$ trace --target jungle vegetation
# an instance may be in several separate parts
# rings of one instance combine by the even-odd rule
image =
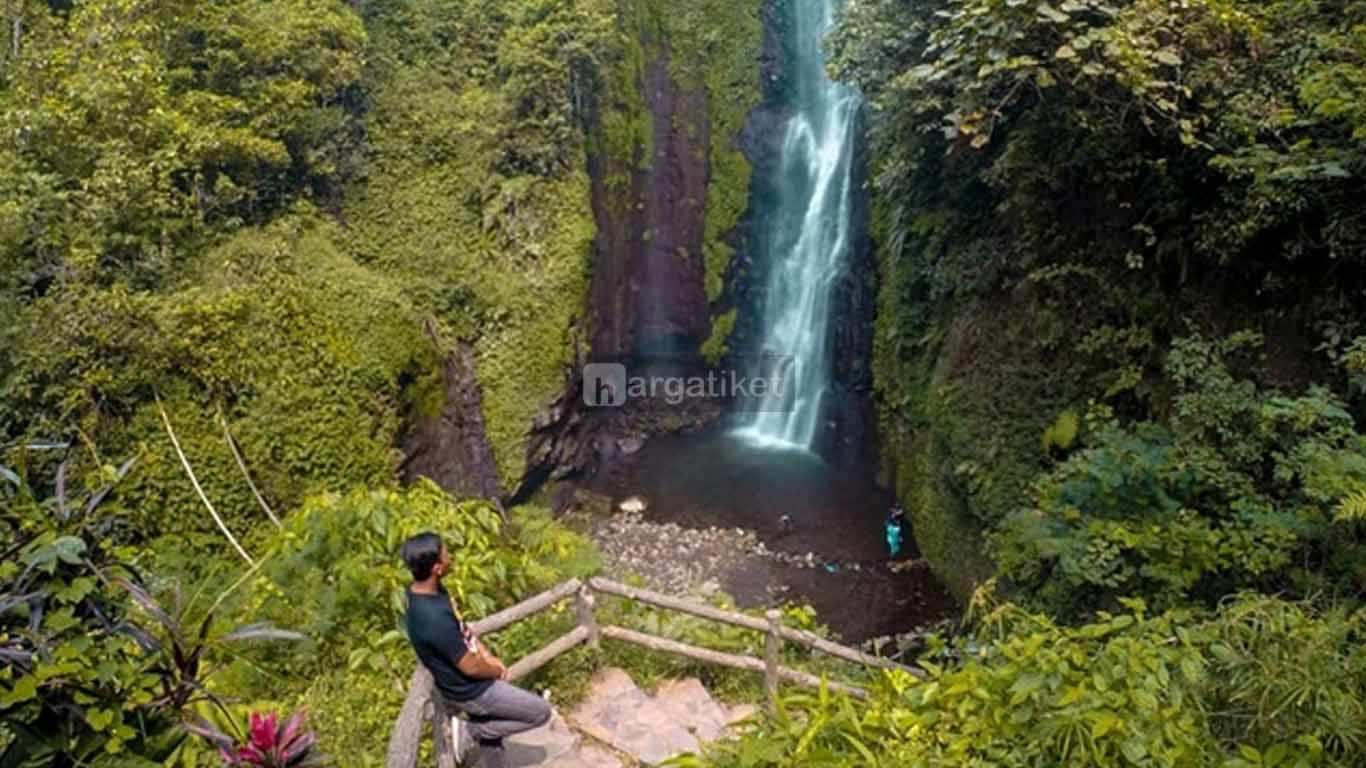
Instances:
[[[492,451],[505,486],[524,472],[526,429],[573,360],[593,263],[589,153],[638,160],[649,134],[636,86],[644,59],[669,40],[678,77],[715,92],[707,290],[718,296],[749,168],[728,138],[756,98],[760,2],[627,0],[0,0],[0,766],[215,766],[221,759],[196,731],[240,733],[250,712],[308,710],[322,750],[342,765],[378,765],[413,660],[398,627],[396,543],[419,529],[438,528],[461,546],[461,599],[478,615],[597,564],[591,545],[533,505],[509,511],[399,478],[401,435],[444,405],[440,369],[453,339],[473,344]],[[921,649],[927,679],[879,675],[866,705],[826,694],[793,695],[742,739],[685,763],[720,766],[1363,766],[1366,756],[1366,205],[1366,3],[1355,0],[850,0],[830,45],[833,71],[864,91],[879,286],[874,369],[884,475],[905,500],[924,554],[967,607],[962,629]],[[679,670],[664,661],[582,654],[547,673],[567,685],[601,662],[626,663],[655,678]],[[571,617],[554,614],[498,641],[506,657],[538,646]],[[706,644],[744,650],[756,640],[722,632]],[[707,631],[687,622],[665,629],[681,638]]]

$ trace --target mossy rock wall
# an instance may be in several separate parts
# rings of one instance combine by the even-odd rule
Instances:
[[[935,318],[922,314],[914,300],[915,278],[883,260],[875,353],[875,383],[879,408],[883,468],[911,515],[916,542],[934,571],[959,599],[966,601],[975,587],[995,572],[985,546],[988,531],[1007,513],[1026,503],[1030,482],[1048,466],[1042,435],[1064,410],[1079,408],[1084,374],[1067,361],[1062,335],[1054,331],[1062,320],[1025,290],[955,307],[943,307]]]
[[[621,4],[622,47],[610,58],[596,96],[597,108],[588,142],[598,227],[592,295],[593,352],[601,357],[664,352],[685,357],[696,355],[705,342],[709,351],[724,347],[727,328],[724,283],[734,251],[731,237],[748,204],[751,169],[739,147],[739,137],[751,109],[759,104],[759,62],[763,41],[759,0],[725,3],[707,0],[666,3],[655,0],[633,0]]]
[[[665,3],[655,0],[470,3],[425,0],[368,4],[363,11],[372,43],[367,82],[371,103],[366,123],[371,150],[365,181],[350,192],[344,212],[354,258],[398,280],[416,307],[436,321],[440,337],[472,344],[486,431],[504,491],[517,487],[526,470],[528,435],[539,412],[564,391],[605,323],[635,324],[629,280],[614,280],[677,217],[692,221],[666,253],[674,284],[690,284],[694,295],[684,309],[699,344],[710,328],[708,263],[747,200],[748,169],[734,144],[749,105],[757,100],[759,45],[758,0]],[[661,137],[679,137],[675,174],[652,178]],[[671,182],[677,194],[645,198]],[[638,214],[652,204],[654,223]],[[677,91],[661,101],[659,91]]]
[[[374,48],[367,76],[372,100],[367,126],[372,150],[366,181],[351,192],[344,213],[355,258],[399,280],[420,310],[433,320],[440,344],[470,343],[481,397],[486,438],[504,491],[516,486],[524,472],[528,431],[539,410],[565,389],[580,353],[594,226],[585,156],[582,90],[591,87],[596,66],[618,48],[615,4],[593,0],[568,0],[556,3],[452,3],[429,0],[407,5],[386,3],[366,7]]]

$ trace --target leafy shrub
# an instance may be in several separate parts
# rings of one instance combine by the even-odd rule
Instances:
[[[158,678],[144,673],[142,651],[126,623],[124,595],[108,581],[132,558],[131,550],[109,546],[99,535],[99,520],[94,514],[106,492],[71,498],[61,486],[52,498],[40,498],[25,484],[0,480],[0,529],[5,532],[4,556],[0,560],[0,707],[8,732],[1,746],[4,764],[21,766],[70,765],[113,760],[119,755],[142,754],[153,758],[168,753],[177,740],[174,712],[151,704],[159,693]],[[56,485],[65,485],[61,469]]]
[[[171,585],[172,603],[159,602],[133,566],[133,548],[112,545],[106,534],[111,521],[99,507],[111,490],[109,486],[81,496],[67,496],[64,463],[58,468],[53,496],[41,499],[9,469],[0,473],[10,479],[0,488],[0,530],[8,534],[0,565],[0,712],[4,713],[5,731],[0,734],[0,763],[9,766],[104,766],[155,763],[174,757],[184,741],[183,721],[195,719],[198,706],[222,704],[208,686],[225,660],[240,655],[233,646],[252,640],[294,638],[292,634],[261,623],[235,628],[225,626],[218,611],[228,592],[205,608],[202,589],[186,601],[177,585]],[[132,462],[108,473],[111,484],[123,478]]]
[[[378,768],[385,765],[387,741],[407,691],[407,686],[416,659],[410,654],[400,656],[404,664],[400,681],[387,673],[364,667],[336,666],[306,680],[290,680],[291,685],[304,684],[296,700],[310,712],[310,722],[317,731],[319,741],[330,755],[344,756],[344,764],[358,768]],[[432,762],[424,755],[421,759],[428,764]]]
[[[1195,599],[1210,603],[1241,588],[1319,587],[1324,577],[1357,576],[1363,554],[1346,522],[1334,522],[1334,512],[1366,486],[1366,443],[1344,406],[1323,389],[1292,398],[1231,375],[1225,361],[1233,346],[1189,338],[1175,342],[1167,370],[1176,387],[1171,429],[1148,423],[1125,429],[1112,422],[1090,434],[1088,445],[1036,482],[1032,508],[1010,516],[995,535],[994,546],[1003,574],[1051,609],[1066,615],[1115,606],[1117,596],[1138,595],[1158,607]]]
[[[1366,630],[1366,612],[1337,605],[1319,611],[1310,606],[1265,597],[1246,595],[1225,601],[1218,615],[1200,625],[1199,632],[1208,638],[1206,691],[1202,694],[1214,734],[1225,743],[1239,742],[1268,753],[1279,745],[1300,745],[1296,750],[1321,751],[1343,758],[1366,755],[1366,648],[1361,641]]]
[[[1362,6],[1356,2],[1280,0],[1250,4],[1203,0],[1186,3],[980,0],[860,0],[849,4],[831,41],[832,68],[868,97],[874,232],[881,260],[875,371],[883,418],[883,455],[893,454],[903,494],[927,498],[925,517],[943,542],[973,536],[974,516],[988,527],[1019,506],[1019,497],[1042,467],[1020,464],[1011,442],[1036,440],[1051,418],[1092,398],[1101,399],[1130,423],[1152,421],[1180,433],[1183,453],[1196,447],[1180,420],[1210,417],[1199,429],[1238,472],[1265,481],[1244,459],[1268,459],[1268,442],[1239,443],[1239,435],[1256,435],[1264,392],[1235,403],[1244,375],[1214,401],[1187,400],[1183,418],[1169,394],[1177,383],[1162,364],[1174,336],[1252,326],[1268,334],[1266,368],[1292,399],[1311,381],[1353,390],[1360,417],[1361,259],[1366,233],[1354,204],[1363,194],[1362,94]],[[987,338],[1006,338],[1014,327],[1038,329],[1002,354],[956,342],[963,326],[984,319]],[[961,597],[967,546],[933,544],[925,550]],[[1350,556],[1315,542],[1311,561],[1328,557],[1333,573],[1361,572]],[[1262,530],[1285,528],[1299,513],[1260,505],[1253,516],[1281,516]],[[1042,369],[1042,387],[1008,374],[1025,367]],[[1346,371],[1331,370],[1313,350],[1319,341]],[[1333,529],[1315,531],[1295,530],[1301,542]]]
[[[264,566],[255,588],[255,609],[282,625],[299,629],[313,640],[294,663],[320,672],[339,664],[402,670],[405,680],[410,668],[406,639],[394,632],[405,609],[404,591],[411,579],[398,556],[400,545],[408,537],[427,530],[439,533],[452,553],[453,569],[446,582],[466,618],[473,620],[507,606],[561,577],[558,565],[569,569],[594,567],[583,541],[545,522],[544,514],[520,509],[512,517],[519,528],[506,532],[498,512],[488,501],[456,501],[430,481],[423,478],[406,490],[357,490],[313,497],[287,518],[275,553]]]
[[[1048,765],[1125,766],[1355,766],[1366,756],[1359,743],[1364,675],[1361,652],[1353,644],[1363,617],[1335,611],[1318,614],[1304,606],[1263,597],[1244,597],[1207,616],[1178,611],[1149,617],[1141,601],[1127,601],[1123,614],[1100,614],[1094,622],[1070,629],[1007,604],[984,615],[978,635],[936,647],[922,663],[929,675],[921,682],[902,672],[886,672],[871,701],[863,705],[822,692],[787,695],[778,714],[735,743],[716,746],[704,757],[676,760],[680,766],[899,766],[1000,768]],[[1329,652],[1306,669],[1300,666],[1313,652]]]

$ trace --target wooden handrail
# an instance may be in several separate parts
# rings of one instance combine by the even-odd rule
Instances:
[[[444,709],[433,695],[433,679],[425,667],[419,664],[410,680],[408,691],[391,735],[386,760],[386,768],[415,768],[420,743],[424,713],[431,712],[438,729],[437,762],[444,768],[449,756],[440,736],[445,727],[441,714]],[[583,584],[577,579],[570,579],[504,610],[470,623],[471,630],[478,635],[492,634],[549,608],[578,592]],[[509,668],[509,676],[515,679],[528,674],[589,637],[586,629],[573,643],[565,643],[566,638],[579,632],[576,630],[523,659]]]
[[[469,623],[475,634],[492,634],[548,609],[575,595],[577,624],[572,630],[510,666],[509,677],[514,680],[525,677],[581,643],[596,647],[599,637],[630,643],[654,650],[718,665],[764,673],[764,685],[771,710],[776,704],[779,679],[812,688],[822,688],[865,700],[869,692],[857,686],[830,681],[811,674],[780,665],[781,641],[788,641],[867,667],[901,670],[923,679],[924,672],[838,644],[807,631],[782,626],[780,611],[768,610],[764,619],[710,606],[595,576],[586,583],[572,578],[491,616]],[[764,659],[708,649],[617,626],[598,626],[595,616],[594,591],[766,634]],[[447,710],[434,694],[432,676],[420,664],[411,678],[408,691],[390,739],[385,768],[415,768],[424,719],[432,719],[438,741],[436,753],[439,768],[450,768],[453,761],[444,741],[448,733]]]
[[[433,680],[426,667],[419,663],[411,678],[407,694],[390,736],[386,759],[386,768],[415,768],[419,749],[425,712],[432,701]]]
[[[632,643],[653,650],[669,653],[723,666],[760,672],[766,672],[769,667],[768,662],[753,657],[716,651],[620,627],[608,625],[600,628],[602,636]],[[831,681],[824,681],[819,677],[785,667],[777,666],[777,676],[808,687],[819,688],[823,684],[831,690],[861,699],[868,698],[868,691],[859,687]]]
[[[728,611],[646,589],[630,586],[601,577],[594,577],[589,580],[590,586],[597,592],[613,595],[699,617],[748,629],[761,633],[768,631],[768,624],[765,620],[736,612]]]
[[[770,623],[766,620],[739,613],[716,608],[646,589],[629,586],[601,577],[594,577],[589,580],[590,586],[597,591],[672,610],[764,633],[769,631]],[[899,669],[918,677],[924,677],[924,673],[918,669],[899,664],[891,660],[870,655],[849,647],[835,643],[810,632],[780,625],[779,633],[782,638],[848,661],[870,667],[888,669]]]
[[[561,601],[573,595],[579,590],[581,583],[578,579],[571,579],[485,618],[470,623],[470,628],[476,635],[492,634],[549,608]]]
[[[559,656],[587,640],[589,636],[589,628],[577,625],[574,629],[535,652],[519,660],[508,668],[508,675],[510,679],[517,680],[530,674]]]

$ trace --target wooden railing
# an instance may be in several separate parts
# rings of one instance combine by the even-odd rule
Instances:
[[[508,667],[510,680],[523,678],[582,643],[597,648],[603,637],[712,664],[763,673],[765,694],[770,711],[776,704],[780,680],[812,688],[824,687],[860,699],[868,697],[867,691],[855,685],[833,682],[780,664],[783,641],[791,642],[867,667],[902,670],[920,678],[922,671],[830,641],[810,632],[783,626],[780,611],[770,609],[762,619],[595,577],[585,583],[574,578],[504,610],[469,625],[476,635],[492,634],[550,608],[571,597],[575,598],[577,622],[575,628]],[[599,626],[596,620],[596,595],[613,596],[766,634],[764,659],[717,651],[617,626]],[[432,720],[437,768],[454,768],[454,759],[449,749],[449,714],[434,690],[431,675],[420,663],[411,678],[407,695],[391,735],[386,768],[412,768],[416,766],[424,719]]]

